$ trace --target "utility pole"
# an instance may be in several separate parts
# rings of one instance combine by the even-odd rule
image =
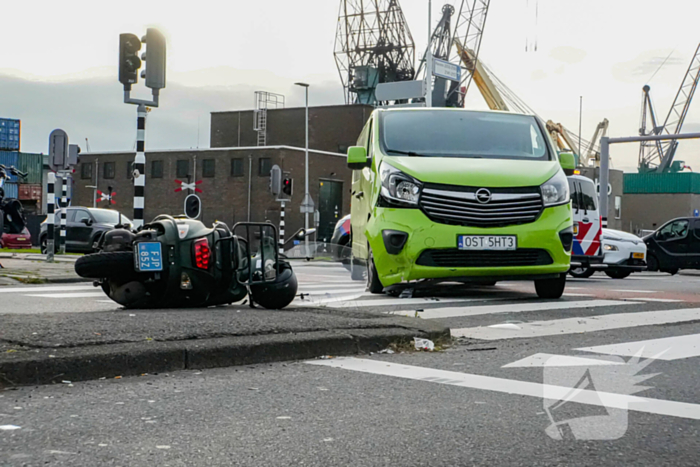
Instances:
[[[584,97],[580,96],[580,105],[579,126],[579,145],[578,149],[579,159],[581,156],[581,148],[582,128],[582,102],[583,98]]]
[[[428,5],[428,44],[426,56],[426,65],[425,102],[426,108],[432,107],[432,92],[433,58],[431,47],[432,31],[432,0],[429,0]]]
[[[309,84],[299,82],[294,84],[305,88],[305,159],[305,194],[301,209],[305,216],[305,231],[308,232],[309,228],[309,213],[314,211],[314,204],[309,193],[309,103],[308,99],[309,91]],[[309,244],[308,234],[305,237],[305,249],[306,257],[310,259]]]

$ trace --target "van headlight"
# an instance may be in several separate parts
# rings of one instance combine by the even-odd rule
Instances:
[[[379,172],[381,183],[381,194],[382,198],[392,205],[407,206],[417,206],[422,186],[420,182],[390,165],[382,161]]]
[[[546,207],[554,206],[568,203],[570,200],[569,183],[563,171],[559,170],[557,173],[540,187],[545,208]]]

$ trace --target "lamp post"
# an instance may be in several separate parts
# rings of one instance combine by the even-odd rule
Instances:
[[[298,82],[294,84],[305,88],[305,191],[304,200],[302,204],[302,211],[305,217],[304,224],[305,231],[308,232],[309,228],[309,213],[313,208],[313,204],[309,192],[309,110],[308,102],[309,88],[309,84],[301,82]],[[309,258],[309,245],[308,234],[305,237],[305,249],[306,257]]]

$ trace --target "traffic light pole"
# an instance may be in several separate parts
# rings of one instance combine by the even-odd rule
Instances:
[[[47,249],[46,253],[47,257],[47,262],[53,262],[54,258],[55,244],[55,232],[54,228],[55,222],[55,184],[56,178],[55,173],[49,172],[48,176],[47,199]]]
[[[280,220],[279,231],[279,253],[284,255],[284,247],[285,225],[285,202],[283,199],[281,202]]]
[[[59,254],[64,255],[66,246],[67,220],[67,175],[64,171],[62,174],[61,172],[62,188],[62,193],[60,205],[61,209],[60,224],[60,231]]]

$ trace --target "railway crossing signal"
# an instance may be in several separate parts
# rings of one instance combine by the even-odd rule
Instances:
[[[201,189],[196,186],[199,185],[204,181],[201,180],[190,183],[191,182],[186,182],[178,180],[175,180],[175,183],[179,184],[181,186],[173,191],[177,192],[181,192],[184,190],[188,190],[193,191],[198,193],[202,193]]]
[[[111,187],[109,187],[108,193],[104,193],[98,190],[96,192],[100,199],[97,200],[98,202],[107,201],[107,203],[113,205],[117,203],[113,199],[116,194],[116,192],[111,192]]]

